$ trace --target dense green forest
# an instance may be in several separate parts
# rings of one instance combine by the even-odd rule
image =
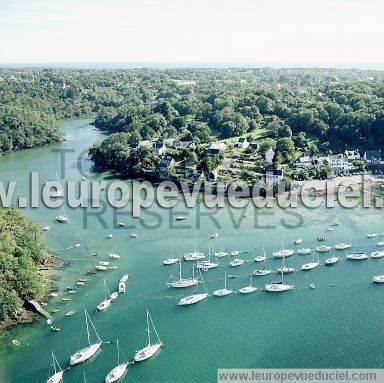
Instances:
[[[48,69],[0,70],[0,151],[4,151],[41,145],[61,139],[53,119],[96,113],[95,125],[99,128],[113,133],[118,132],[124,133],[124,140],[130,147],[142,139],[174,137],[183,138],[193,137],[199,144],[265,129],[268,137],[275,140],[285,138],[280,144],[287,160],[294,149],[334,151],[357,147],[364,149],[381,147],[384,143],[384,72],[373,71],[326,69],[304,69],[236,68],[230,69],[147,69],[105,70]]]
[[[37,224],[32,221],[25,218],[19,209],[14,207],[6,209],[0,208],[0,316],[0,320],[5,319],[10,313],[14,312],[23,305],[23,299],[27,297],[32,298],[42,298],[44,292],[43,287],[43,279],[38,275],[37,265],[43,262],[46,255],[41,230]]]

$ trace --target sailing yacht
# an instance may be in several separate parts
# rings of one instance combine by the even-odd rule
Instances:
[[[331,246],[321,245],[323,246],[320,246],[316,247],[316,251],[319,252],[327,252],[331,250]]]
[[[326,266],[329,266],[335,264],[341,260],[341,258],[339,257],[333,257],[326,259],[324,262]]]
[[[125,293],[126,284],[129,278],[129,275],[127,274],[126,275],[122,275],[124,276],[120,279],[119,283],[118,288],[119,293]]]
[[[370,256],[372,257],[370,258],[379,258],[384,257],[384,251],[375,251],[371,252]]]
[[[230,262],[230,267],[237,267],[243,265],[245,262],[245,260],[237,258],[234,259],[234,260]]]
[[[180,306],[185,306],[194,304],[199,302],[207,298],[208,297],[208,293],[203,280],[201,273],[200,269],[199,271],[201,280],[205,288],[205,293],[198,293],[199,285],[196,286],[196,292],[193,294],[180,299],[177,305]]]
[[[120,352],[119,348],[118,339],[116,343],[117,351],[117,366],[112,369],[108,374],[105,379],[105,383],[111,383],[115,382],[121,378],[127,370],[128,368],[128,364],[127,362],[123,363],[120,364]]]
[[[297,252],[298,254],[303,255],[311,254],[312,253],[312,249],[308,248],[300,248],[302,249],[298,249]]]
[[[284,249],[284,230],[282,236],[281,250],[273,253],[273,257],[278,258],[285,258],[293,255],[294,253],[294,251],[290,249]]]
[[[250,282],[249,286],[243,287],[245,288],[240,288],[239,291],[241,294],[247,294],[255,292],[258,289],[252,285],[252,274],[250,277]]]
[[[179,258],[175,258],[174,255],[174,247],[172,243],[172,247],[171,256],[172,257],[164,259],[163,261],[163,265],[172,265],[177,263],[178,261],[179,263]]]
[[[358,252],[346,256],[347,259],[354,260],[364,260],[368,258],[367,254],[364,252]]]
[[[143,361],[153,356],[163,345],[161,341],[154,325],[152,319],[148,310],[147,311],[147,329],[148,343],[145,347],[140,350],[137,351],[134,356],[134,361],[137,362]],[[150,324],[151,324],[157,338],[157,343],[152,344],[151,341],[151,337]]]
[[[288,267],[288,265],[286,261],[286,259],[284,256],[282,263],[282,267],[277,269],[278,274],[279,273],[283,273],[286,274],[292,273],[296,270],[294,268],[290,267]]]
[[[375,283],[384,283],[384,275],[378,275],[374,276],[372,281]]]
[[[184,256],[184,260],[187,261],[197,261],[201,259],[204,259],[205,257],[203,253],[199,251],[197,251],[196,234],[195,232],[195,248],[193,252],[185,253]]]
[[[192,278],[182,278],[182,273],[181,264],[181,260],[179,263],[179,279],[175,281],[166,284],[169,286],[175,288],[184,288],[193,286],[198,284],[199,281],[198,278],[195,278],[194,273],[194,268],[193,266],[192,273]]]
[[[68,217],[65,211],[64,206],[62,206],[62,214],[60,214],[57,216],[56,217],[56,221],[59,223],[68,223]]]
[[[319,258],[317,253],[317,258],[315,262],[314,254],[313,253],[313,258],[312,262],[304,264],[303,263],[300,269],[303,271],[307,271],[312,270],[319,266],[320,264]]]
[[[56,180],[58,184],[60,184],[60,187],[55,191],[51,193],[51,197],[54,198],[64,198],[64,193],[63,189],[59,181],[58,174],[56,171]]]
[[[352,247],[352,245],[342,242],[341,242],[337,244],[336,243],[335,248],[337,250],[345,250]]]
[[[102,342],[89,316],[86,310],[85,313],[86,328],[87,336],[87,346],[70,356],[70,366],[75,365],[83,362],[87,360],[96,354],[96,352],[101,348]],[[89,323],[90,323],[96,335],[97,339],[97,343],[91,343],[90,336],[89,327]]]
[[[264,268],[262,269],[256,269],[251,273],[255,276],[264,276],[269,274],[273,271],[266,269],[267,263],[267,258],[266,256],[264,246],[263,248],[263,254]]]
[[[203,270],[216,268],[219,267],[219,263],[213,262],[211,262],[211,245],[209,242],[208,260],[206,261],[202,261],[197,263],[196,268],[199,269],[203,269]]]
[[[267,259],[266,258],[263,254],[263,256],[256,256],[254,260],[256,261],[254,262],[263,262]]]
[[[233,293],[233,291],[228,289],[227,288],[227,274],[225,270],[224,283],[224,289],[219,289],[214,291],[213,294],[215,296],[220,297],[229,295]]]
[[[47,383],[57,383],[61,382],[63,375],[64,372],[60,366],[53,352],[52,352],[51,356],[52,358],[52,365],[54,370],[54,374],[45,382]]]
[[[265,285],[265,291],[270,292],[282,292],[294,289],[294,285],[286,284],[284,284],[283,277],[283,275],[285,274],[281,273],[281,281],[277,282],[273,282]]]
[[[112,300],[110,295],[111,295],[108,289],[108,287],[104,279],[104,285],[105,295],[104,299],[97,307],[97,311],[103,311],[107,309],[107,308],[111,306]]]

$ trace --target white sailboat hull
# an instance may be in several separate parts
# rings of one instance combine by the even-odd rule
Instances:
[[[70,366],[75,365],[83,362],[87,360],[96,354],[96,352],[100,349],[101,345],[101,343],[96,343],[88,346],[77,352],[70,357]]]
[[[190,252],[192,253],[187,253],[183,256],[185,261],[194,261],[198,260],[203,259],[205,258],[204,254],[200,252]]]
[[[179,263],[179,259],[177,258],[167,258],[169,259],[165,259],[163,262],[163,265],[172,265],[177,263],[178,261]]]
[[[379,258],[384,257],[384,251],[373,251],[375,252],[371,252],[371,258]]]
[[[298,250],[297,249],[297,253],[301,255],[311,254],[312,253],[312,249],[308,248],[302,248]]]
[[[331,250],[331,247],[329,246],[318,246],[320,247],[316,247],[316,251],[320,253],[323,252],[327,252]]]
[[[201,293],[199,294],[195,294],[182,298],[178,303],[179,306],[182,306],[194,304],[199,302],[207,298],[209,294],[205,293]]]
[[[301,266],[301,270],[304,271],[312,270],[319,266],[321,264],[318,262],[312,262],[310,263],[304,264]]]
[[[335,247],[336,250],[344,250],[348,249],[352,247],[352,245],[344,243],[338,243],[340,244],[336,244]]]
[[[58,383],[62,381],[63,373],[63,371],[60,371],[56,373],[49,378],[46,382],[47,383]]]
[[[249,286],[239,289],[239,292],[242,294],[249,294],[254,292],[258,289],[256,287],[252,286]]]
[[[154,344],[146,347],[136,352],[134,359],[135,362],[140,362],[145,360],[151,357],[162,347],[162,343],[157,343],[159,344]]]
[[[294,285],[280,284],[269,284],[265,285],[265,290],[269,292],[282,292],[286,291],[291,290],[294,288]]]
[[[254,258],[255,262],[264,262],[266,259],[266,257],[264,256],[259,256]]]
[[[368,258],[367,254],[363,253],[357,253],[353,254],[347,255],[347,259],[354,260],[364,260]]]
[[[220,290],[215,290],[213,293],[214,296],[221,297],[229,295],[233,293],[233,291],[228,289],[218,289]]]
[[[276,258],[283,258],[291,256],[294,254],[294,251],[289,249],[284,249],[277,252],[275,252],[271,255]]]
[[[97,310],[99,311],[103,311],[107,309],[107,308],[111,306],[112,299],[111,301],[111,299],[107,299],[103,301],[97,306]]]
[[[207,262],[202,262],[197,264],[196,267],[198,269],[211,269],[219,267],[219,264],[217,263],[211,262],[205,261]]]
[[[293,268],[288,267],[284,267],[282,268],[278,268],[277,271],[278,273],[282,273],[287,274],[292,273],[296,270]]]
[[[323,262],[325,262],[325,265],[332,265],[337,263],[340,259],[339,257],[333,257],[328,259],[327,259]]]
[[[376,283],[384,283],[384,275],[378,275],[373,277],[373,282]]]
[[[197,285],[198,283],[198,279],[195,279],[191,278],[189,279],[181,279],[177,281],[170,283],[169,286],[175,288],[185,288]]]
[[[228,256],[228,253],[223,251],[219,251],[221,252],[214,253],[215,257],[219,258]]]
[[[126,283],[128,281],[129,277],[128,275],[124,275],[120,280],[119,282],[122,283]]]
[[[269,274],[273,271],[269,270],[255,270],[251,273],[255,276],[264,276]]]
[[[246,262],[245,261],[240,259],[236,259],[230,262],[230,267],[237,267],[242,265]]]
[[[117,366],[109,372],[105,379],[105,382],[107,383],[111,383],[115,382],[121,378],[127,370],[128,364],[129,363],[124,363]]]

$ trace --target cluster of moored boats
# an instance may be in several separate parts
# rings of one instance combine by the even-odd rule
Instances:
[[[117,381],[123,377],[127,372],[130,364],[137,362],[141,362],[154,356],[163,345],[155,327],[149,311],[147,310],[146,314],[147,326],[147,344],[133,355],[133,361],[126,360],[122,361],[120,359],[120,348],[118,339],[116,343],[117,355],[117,365],[108,372],[105,378],[105,383],[112,383]],[[70,367],[80,364],[90,359],[99,351],[101,351],[102,345],[109,342],[102,341],[87,311],[84,311],[87,337],[87,342],[85,346],[70,356],[69,363]],[[64,373],[68,369],[62,369],[53,352],[52,353],[52,366],[55,373],[47,379],[46,383],[58,383],[62,381]],[[94,340],[91,339],[91,333],[94,337]],[[155,337],[155,341],[152,333],[153,330]]]
[[[221,267],[220,259],[230,255],[236,257],[229,263],[229,267],[237,267],[252,261],[239,258],[239,254],[246,253],[238,250],[229,251],[222,249],[218,252],[214,251],[211,241],[209,242],[207,259],[202,251],[197,250],[196,241],[195,237],[195,247],[194,251],[186,253],[178,258],[172,257],[163,260],[163,265],[179,265],[178,278],[174,278],[172,273],[167,285],[172,288],[185,288],[195,286],[197,291],[194,294],[188,295],[180,299],[178,303],[179,306],[190,305],[201,301],[207,298],[209,294],[206,288],[201,272]],[[313,249],[304,247],[296,250],[284,248],[283,243],[280,250],[272,253],[272,258],[281,259],[283,263],[275,271],[282,276],[279,281],[265,284],[264,291],[271,292],[281,292],[295,289],[295,285],[284,283],[284,275],[294,273],[296,270],[288,265],[287,259],[295,254],[304,255],[312,254],[312,260],[299,266],[301,271],[311,271],[322,265],[319,258],[319,253],[326,253],[332,250],[336,252],[350,249],[354,246],[345,242],[341,242],[331,246],[323,245],[317,246]],[[239,293],[244,294],[248,294],[258,290],[252,283],[252,277],[261,277],[271,274],[273,271],[267,267],[267,257],[263,247],[262,254],[254,258],[255,262],[263,265],[263,267],[254,269],[250,275],[250,284],[240,289]],[[384,257],[384,250],[375,250],[369,254],[366,252],[354,252],[346,255],[346,259],[353,261],[359,261],[371,258],[375,259]],[[213,291],[213,296],[221,297],[236,293],[227,287],[227,278],[233,278],[237,275],[228,275],[225,270],[224,277],[224,288]],[[182,259],[187,262],[193,262],[192,277],[183,277],[182,272]],[[324,265],[329,267],[336,264],[343,259],[336,254],[324,260]],[[384,275],[375,275],[371,282],[380,283],[384,283]],[[317,242],[324,242],[328,239],[322,236],[317,238]],[[370,233],[366,238],[375,238],[380,234]],[[302,243],[303,239],[296,239],[293,244],[298,245]],[[200,283],[204,286],[204,292],[198,292]],[[384,247],[384,241],[376,243],[378,247]],[[216,233],[209,238],[212,239],[217,238],[218,234]],[[333,225],[326,230],[331,231],[337,225]],[[311,283],[309,288],[315,288],[315,284]]]

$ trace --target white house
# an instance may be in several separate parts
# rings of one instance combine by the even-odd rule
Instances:
[[[299,157],[293,164],[294,167],[305,168],[311,168],[314,166],[312,160],[313,159],[309,156],[302,156],[304,157]]]
[[[346,156],[342,154],[338,154],[336,155],[332,155],[325,157],[318,157],[315,159],[315,163],[319,166],[328,166],[332,168],[334,170],[348,170],[352,168],[351,163],[350,165]]]
[[[249,143],[245,137],[240,137],[237,142],[236,145],[236,146],[240,148],[245,149],[249,146]]]
[[[353,150],[351,151],[345,150],[344,154],[347,158],[348,161],[359,160],[361,158],[360,155],[359,150]]]

